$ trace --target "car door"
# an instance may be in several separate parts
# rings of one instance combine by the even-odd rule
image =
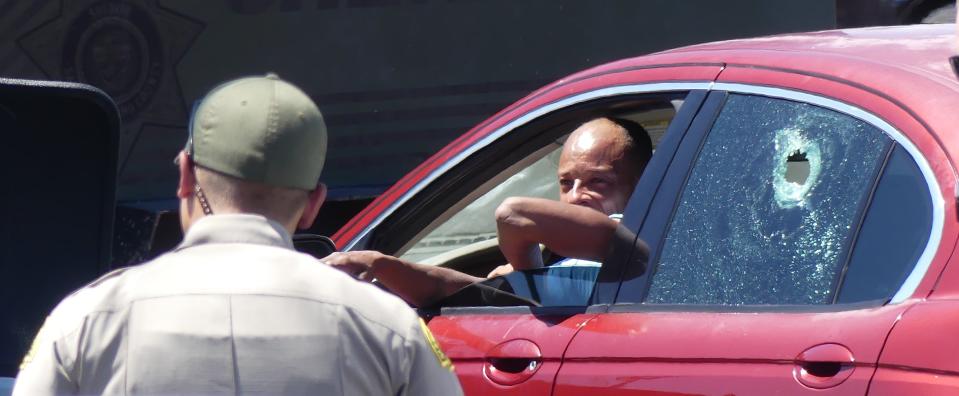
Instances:
[[[705,96],[705,89],[718,72],[719,66],[678,67],[679,72],[661,67],[650,70],[627,69],[624,75],[608,74],[596,79],[580,79],[572,81],[592,87],[581,91],[569,86],[561,86],[536,100],[540,104],[529,106],[512,121],[493,132],[498,138],[481,140],[479,147],[465,148],[462,161],[444,167],[421,189],[414,188],[409,199],[398,205],[345,249],[375,249],[413,261],[446,266],[483,277],[495,265],[505,263],[495,243],[495,228],[483,230],[482,223],[493,224],[493,210],[501,199],[511,195],[536,195],[558,199],[555,160],[564,137],[582,122],[600,115],[627,115],[644,125],[657,140],[664,135],[684,132]],[[446,304],[422,310],[435,337],[453,364],[467,394],[550,394],[564,352],[574,334],[594,315],[587,300],[540,307],[521,306],[508,302],[504,304],[471,303]],[[530,188],[535,173],[548,179],[545,188]],[[659,81],[643,81],[643,75],[647,79],[677,78],[686,81],[676,84]],[[457,157],[456,153],[445,153],[446,158]]]
[[[554,395],[573,395],[601,391],[605,395],[630,394],[829,394],[844,395],[865,394],[886,338],[898,318],[930,289],[920,286],[939,250],[945,208],[936,175],[916,146],[916,135],[907,136],[878,116],[859,107],[808,92],[757,85],[717,82],[679,147],[659,185],[641,187],[656,193],[634,197],[624,219],[652,249],[647,272],[623,271],[621,285],[598,290],[614,296],[615,303],[584,325],[566,350]]]

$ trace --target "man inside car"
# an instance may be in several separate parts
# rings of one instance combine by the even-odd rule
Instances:
[[[615,248],[632,248],[635,236],[619,224],[618,220],[652,153],[652,145],[648,134],[640,125],[632,121],[602,117],[588,121],[571,133],[564,144],[557,171],[560,187],[560,201],[535,198],[512,197],[505,200],[497,209],[495,214],[500,248],[509,263],[492,271],[489,277],[507,274],[516,269],[524,270],[544,267],[540,243],[560,256],[571,257],[554,264],[561,266],[597,266]],[[464,287],[485,280],[452,269],[414,263],[374,251],[333,253],[322,260],[364,281],[376,280],[414,306],[428,306]]]

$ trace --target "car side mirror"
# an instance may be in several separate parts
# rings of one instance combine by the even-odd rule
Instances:
[[[333,241],[329,238],[325,236],[314,234],[294,234],[292,238],[294,247],[297,251],[308,254],[318,259],[321,259],[336,251],[337,249]]]

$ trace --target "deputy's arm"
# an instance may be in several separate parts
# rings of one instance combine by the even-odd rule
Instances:
[[[604,260],[619,224],[604,214],[589,208],[546,199],[513,197],[505,200],[496,210],[496,219],[500,250],[516,270],[539,268],[543,266],[539,244],[541,243],[554,252],[563,256],[598,261]]]
[[[415,306],[421,307],[430,305],[464,287],[484,279],[476,277],[447,268],[414,263],[374,251],[356,251],[354,252],[338,252],[326,257],[322,261],[352,275],[361,280],[370,281],[376,279],[390,290],[409,303]]]
[[[77,393],[77,386],[68,376],[68,370],[61,361],[65,352],[62,348],[58,351],[57,336],[57,332],[50,324],[51,320],[47,318],[47,323],[39,330],[29,350],[22,361],[12,394],[17,396],[52,395],[68,395]]]

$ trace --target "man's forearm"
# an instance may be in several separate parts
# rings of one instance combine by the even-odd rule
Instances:
[[[372,275],[382,284],[409,303],[419,307],[428,306],[466,286],[484,280],[452,269],[409,262],[395,257],[384,255],[375,261],[371,269]]]
[[[604,214],[589,208],[567,204],[556,201],[534,198],[511,198],[506,200],[497,208],[496,216],[500,247],[507,260],[518,270],[541,267],[543,265],[539,254],[538,244],[541,243],[554,252],[564,256],[599,261],[604,259],[609,247],[609,243],[619,223]]]

